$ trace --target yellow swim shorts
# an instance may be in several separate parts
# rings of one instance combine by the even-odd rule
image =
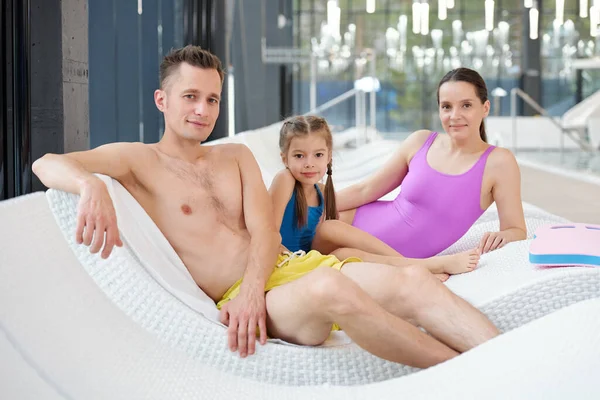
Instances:
[[[278,256],[277,265],[268,280],[265,286],[265,293],[274,288],[296,280],[308,273],[319,267],[324,266],[333,268],[340,271],[344,264],[352,262],[361,262],[362,260],[355,257],[351,257],[341,261],[336,257],[332,255],[323,255],[317,251],[313,250],[305,254],[291,253],[283,253]],[[217,304],[219,309],[227,302],[236,297],[239,293],[242,280],[241,278],[235,284],[230,287]],[[339,326],[335,323],[332,330],[339,330]]]

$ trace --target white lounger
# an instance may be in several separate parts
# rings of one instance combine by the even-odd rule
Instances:
[[[515,243],[483,256],[480,267],[472,273],[452,277],[446,285],[486,313],[505,333],[501,336],[444,364],[422,371],[378,359],[352,344],[313,348],[271,342],[259,348],[256,355],[243,360],[226,349],[225,330],[204,307],[201,292],[196,297],[186,282],[185,273],[161,275],[155,259],[176,264],[172,249],[162,243],[153,247],[161,251],[154,258],[142,253],[157,238],[152,234],[140,236],[135,223],[143,224],[145,233],[154,230],[152,221],[135,210],[135,204],[128,200],[126,211],[117,207],[117,212],[134,215],[131,220],[118,216],[125,245],[105,261],[73,242],[77,196],[50,190],[0,203],[0,398],[89,399],[145,398],[176,399],[192,398],[229,399],[313,398],[317,399],[354,398],[544,398],[598,398],[600,391],[596,381],[600,367],[600,300],[586,300],[600,297],[600,268],[537,269],[526,261],[528,242]],[[495,210],[488,211],[453,249],[469,248],[486,230],[495,229]],[[527,221],[530,232],[543,223],[563,221],[538,209],[527,207]],[[119,185],[107,180],[113,195],[120,192]]]
[[[325,349],[303,348],[273,344],[260,348],[257,355],[244,361],[227,354],[223,330],[174,300],[144,277],[142,272],[131,274],[125,271],[143,269],[135,265],[124,266],[123,270],[109,262],[91,278],[66,243],[42,193],[0,203],[0,239],[3,246],[0,256],[0,398],[15,399],[205,399],[295,399],[410,398],[414,399],[515,398],[561,399],[566,397],[590,399],[598,397],[597,372],[600,367],[600,299],[580,302],[509,332],[446,363],[405,377],[367,385],[361,383],[391,378],[400,368],[388,363],[379,365],[354,346]],[[551,295],[540,288],[529,292],[523,308],[548,296],[556,296],[556,304],[599,295],[590,291],[593,284],[571,287],[566,276],[555,275],[554,279],[546,278],[549,287],[564,286]],[[336,368],[344,368],[345,380],[331,382],[358,385],[351,387],[315,386],[321,376]],[[598,282],[598,275],[589,270],[573,270],[569,275],[587,274],[588,281]],[[272,385],[269,381],[308,385],[303,387]],[[473,286],[482,281],[472,273]],[[514,286],[527,287],[526,281]],[[504,315],[515,311],[505,308]],[[185,346],[193,341],[197,347]]]

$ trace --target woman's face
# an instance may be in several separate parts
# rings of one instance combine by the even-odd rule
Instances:
[[[483,120],[489,113],[490,104],[489,101],[482,103],[477,95],[475,87],[470,83],[459,81],[452,81],[442,84],[439,90],[439,114],[442,125],[446,133],[456,140],[464,140],[474,136],[480,136],[479,131],[480,126]]]

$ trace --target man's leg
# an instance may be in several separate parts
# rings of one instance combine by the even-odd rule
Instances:
[[[347,263],[342,269],[342,273],[354,281],[381,306],[394,315],[413,322],[450,347],[460,352],[466,351],[498,335],[499,331],[484,314],[464,300],[453,293],[422,267],[416,266],[397,268],[387,265],[363,263]]]
[[[376,302],[351,279],[333,268],[320,267],[295,281],[278,287],[268,292],[266,297],[267,313],[267,325],[270,335],[294,343],[308,345],[317,345],[323,343],[329,335],[331,327],[334,322],[338,323],[344,330],[359,346],[381,358],[421,368],[432,366],[456,356],[457,352],[402,319],[391,314]]]

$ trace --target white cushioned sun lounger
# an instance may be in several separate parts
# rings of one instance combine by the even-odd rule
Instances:
[[[568,394],[578,398],[597,398],[600,394],[596,379],[600,364],[600,268],[536,268],[527,262],[528,241],[519,242],[483,256],[479,268],[472,273],[451,277],[446,286],[485,312],[500,328],[504,334],[442,365],[420,371],[376,358],[351,343],[340,341],[319,347],[294,346],[272,340],[255,355],[244,360],[226,350],[225,328],[214,321],[216,311],[196,285],[191,284],[174,251],[154,234],[157,228],[115,181],[105,180],[116,203],[124,246],[105,261],[73,242],[77,196],[57,191],[37,193],[0,203],[0,398],[88,399],[103,398],[185,399],[366,398],[531,398],[560,399]],[[498,219],[493,209],[484,214],[471,230],[448,251],[470,248],[484,232],[493,229]],[[529,232],[544,223],[565,221],[528,205],[526,211]]]

